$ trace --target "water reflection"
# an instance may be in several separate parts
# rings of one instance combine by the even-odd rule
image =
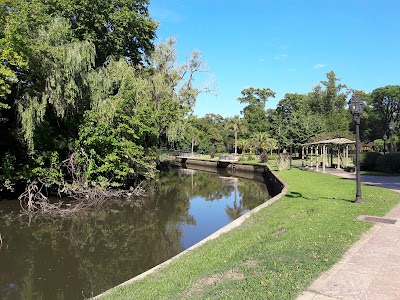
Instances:
[[[0,219],[0,230],[3,240],[0,250],[0,299],[81,299],[95,295],[147,270],[186,249],[269,198],[266,186],[257,182],[209,173],[190,170],[180,170],[161,175],[156,184],[156,194],[146,199],[140,207],[128,206],[110,206],[101,210],[83,214],[66,219],[56,219],[36,220],[30,224],[25,220]],[[0,205],[0,214],[4,215],[9,210],[17,210],[19,206],[18,202],[2,201]]]

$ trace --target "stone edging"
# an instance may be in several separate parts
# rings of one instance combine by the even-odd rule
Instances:
[[[92,298],[93,299],[98,299],[115,291],[121,287],[128,285],[136,281],[140,280],[153,273],[163,268],[183,255],[201,246],[207,242],[207,241],[212,240],[218,237],[222,234],[228,232],[233,229],[240,226],[245,220],[262,209],[272,204],[286,194],[288,188],[287,184],[278,177],[275,173],[271,171],[272,175],[279,181],[283,184],[283,188],[280,193],[258,206],[220,229],[197,243],[166,261],[120,284]]]

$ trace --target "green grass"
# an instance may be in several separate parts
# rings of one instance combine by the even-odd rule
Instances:
[[[330,175],[293,169],[277,173],[289,186],[286,196],[247,219],[241,226],[211,241],[178,259],[160,271],[104,297],[104,299],[278,299],[293,299],[304,290],[324,271],[330,268],[361,235],[373,226],[369,223],[356,220],[358,215],[369,215],[382,216],[399,202],[399,194],[378,187],[362,186],[364,204],[357,205],[351,202],[355,197],[355,182]]]

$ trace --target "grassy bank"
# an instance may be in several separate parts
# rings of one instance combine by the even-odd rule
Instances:
[[[289,186],[287,194],[279,200],[246,220],[243,225],[211,241],[173,262],[164,269],[104,297],[104,299],[285,299],[293,299],[311,283],[321,273],[331,267],[362,234],[373,226],[369,223],[357,221],[356,217],[363,214],[382,216],[399,202],[399,194],[377,187],[363,186],[364,204],[358,205],[351,203],[355,196],[355,182],[328,175],[294,169],[277,173]]]

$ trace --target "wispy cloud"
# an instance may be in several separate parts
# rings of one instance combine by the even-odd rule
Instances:
[[[323,68],[327,65],[324,64],[316,64],[312,67],[315,69],[318,69]]]
[[[153,18],[158,21],[168,22],[177,23],[181,22],[183,19],[183,17],[177,13],[169,9],[157,8],[155,9],[153,9],[151,13]]]
[[[259,58],[258,61],[260,62],[264,62],[266,60],[263,58]]]
[[[287,72],[296,72],[297,70],[293,68],[291,68],[287,70],[289,71]]]
[[[280,54],[278,55],[277,55],[273,58],[276,60],[284,60],[289,56],[286,54]]]

